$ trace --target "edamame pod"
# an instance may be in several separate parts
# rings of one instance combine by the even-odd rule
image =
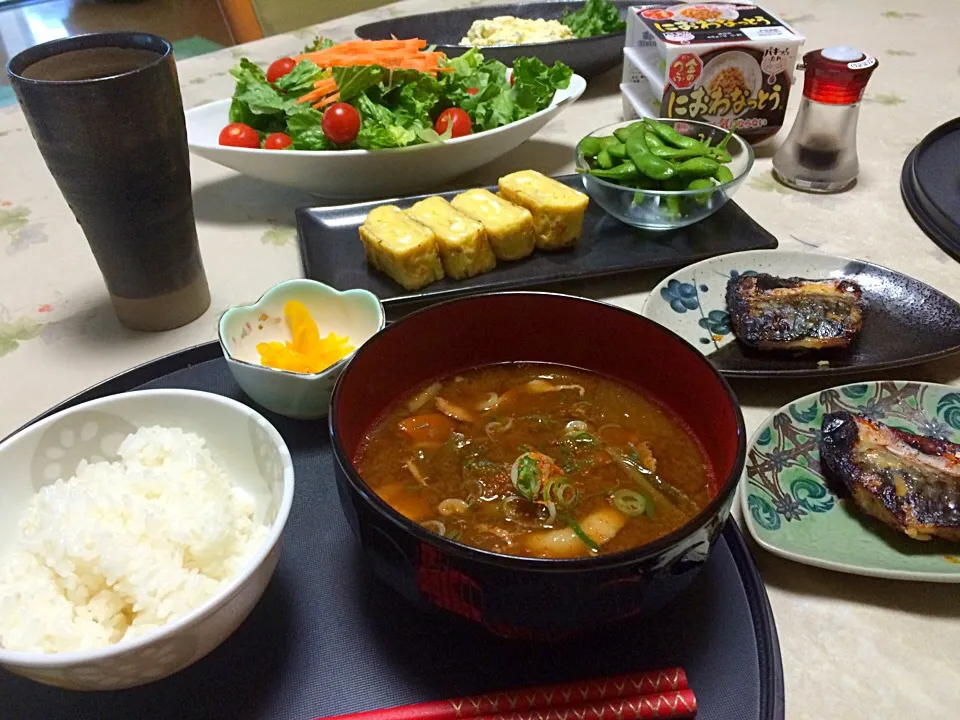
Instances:
[[[645,126],[666,143],[680,149],[687,149],[701,146],[698,140],[681,134],[671,126],[660,123],[651,118],[644,118]]]
[[[720,184],[732,182],[734,178],[732,171],[725,165],[720,165],[713,176]]]
[[[610,169],[592,169],[588,173],[599,178],[620,181],[635,180],[640,177],[638,170],[634,163],[628,160]]]
[[[718,171],[721,166],[718,162],[708,157],[700,157],[692,158],[676,165],[676,172],[679,177],[688,178],[708,178],[714,176]]]
[[[589,136],[582,139],[579,144],[579,150],[584,157],[591,158],[596,157],[602,148],[599,138],[590,136]]]
[[[617,142],[610,145],[605,149],[612,158],[623,160],[627,158],[627,153],[625,143]]]
[[[701,205],[705,205],[708,203],[713,190],[716,186],[712,180],[708,178],[698,178],[691,181],[687,186],[686,190],[700,190],[705,191],[692,197],[694,201]]]

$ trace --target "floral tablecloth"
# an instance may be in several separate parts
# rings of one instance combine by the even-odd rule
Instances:
[[[101,277],[80,230],[46,169],[17,106],[0,110],[0,157],[4,161],[0,189],[0,436],[93,383],[164,354],[215,338],[217,316],[231,304],[256,298],[276,281],[301,275],[294,228],[294,207],[317,203],[307,195],[250,180],[196,157],[192,166],[198,231],[214,301],[209,313],[187,327],[163,334],[139,334],[122,329],[112,313]],[[953,3],[942,0],[772,0],[767,6],[807,35],[806,49],[848,43],[878,57],[881,65],[868,86],[859,124],[860,180],[852,192],[826,197],[794,193],[773,181],[769,160],[785,133],[758,150],[759,161],[736,202],[780,239],[781,247],[861,258],[904,271],[960,300],[960,267],[920,232],[901,203],[897,184],[904,157],[926,132],[960,112],[960,22]],[[755,549],[779,625],[790,719],[960,717],[960,607],[956,587],[855,577],[791,563]],[[493,182],[507,170],[534,167],[552,175],[572,171],[572,146],[584,133],[620,118],[617,71],[591,82],[584,98],[515,152],[458,181],[462,185]],[[187,108],[230,95],[233,86],[227,71],[241,55],[262,63],[292,52],[319,33],[341,40],[351,37],[353,27],[376,19],[436,9],[436,2],[409,0],[381,9],[181,62],[178,69]],[[751,432],[773,408],[827,385],[819,381],[737,382],[735,386]],[[648,291],[667,273],[647,273],[608,281],[571,284],[562,289],[639,309]],[[960,384],[960,358],[895,373],[896,377]],[[788,125],[799,102],[791,100]]]

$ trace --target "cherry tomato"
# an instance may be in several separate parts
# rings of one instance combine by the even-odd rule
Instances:
[[[515,78],[513,73],[511,73],[510,78],[510,83],[512,87],[515,83]]]
[[[360,116],[356,109],[346,103],[338,102],[330,105],[323,114],[321,125],[325,136],[332,142],[339,145],[347,144],[355,140],[359,131],[361,122]]]
[[[296,65],[297,61],[292,58],[287,57],[276,60],[270,65],[266,73],[266,80],[271,83],[275,82],[280,78],[288,74]]]
[[[260,141],[258,133],[251,127],[242,123],[231,123],[222,130],[219,136],[219,144],[226,146],[255,149],[260,147]]]
[[[455,138],[469,135],[472,131],[472,124],[469,115],[463,110],[459,108],[448,108],[441,113],[435,124],[435,129],[437,133],[442,134],[446,132],[448,124],[452,124],[452,131],[451,136]]]
[[[467,94],[471,95],[475,95],[479,92],[479,88],[472,87],[466,89]]]
[[[279,133],[272,133],[267,136],[264,143],[264,149],[279,150],[289,147],[292,143],[292,139],[285,133],[277,132]]]

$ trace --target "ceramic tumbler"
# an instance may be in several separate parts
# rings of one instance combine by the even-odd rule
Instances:
[[[171,43],[154,35],[132,32],[90,34],[47,42],[23,51],[8,62],[7,72],[40,152],[84,233],[105,280],[111,301],[121,323],[134,330],[161,331],[185,325],[203,314],[211,302],[200,253],[192,203],[190,169],[183,108]]]

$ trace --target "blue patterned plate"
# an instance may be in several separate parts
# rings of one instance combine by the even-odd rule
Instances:
[[[854,574],[934,582],[960,583],[960,543],[913,540],[862,514],[851,502],[836,495],[820,470],[818,445],[823,414],[843,410],[860,413],[893,427],[960,443],[960,388],[917,382],[882,381],[841,386],[814,393],[793,402],[774,413],[760,427],[751,442],[740,490],[745,525],[758,543],[770,552],[803,563]]]
[[[758,250],[721,255],[683,268],[661,282],[648,297],[641,314],[671,329],[699,349],[725,375],[736,377],[798,377],[849,374],[905,366],[935,359],[960,351],[960,304],[935,289],[900,273],[865,262],[821,254],[779,250]],[[732,333],[725,298],[727,283],[738,276],[759,273],[810,279],[845,278],[856,282],[862,287],[865,310],[862,332],[849,349],[805,353],[757,351],[738,343]]]

